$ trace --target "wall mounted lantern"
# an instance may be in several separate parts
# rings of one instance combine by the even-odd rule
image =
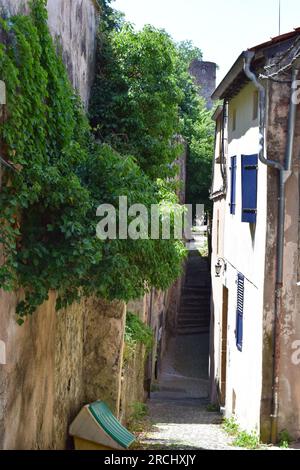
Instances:
[[[220,278],[221,277],[222,267],[223,265],[223,272],[225,272],[227,268],[227,266],[226,261],[222,258],[218,258],[217,262],[215,266],[215,276],[216,278]]]

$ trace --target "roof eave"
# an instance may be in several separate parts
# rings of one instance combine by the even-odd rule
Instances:
[[[243,70],[244,66],[244,60],[245,52],[243,51],[225,77],[216,89],[212,95],[212,99],[214,100],[218,100],[223,99],[226,97],[226,93],[228,89],[233,82],[237,77]]]

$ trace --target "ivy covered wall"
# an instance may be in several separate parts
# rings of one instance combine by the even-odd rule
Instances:
[[[96,344],[103,345],[97,352],[104,362],[108,347],[104,350],[103,336],[110,332],[110,336],[122,337],[123,325],[121,320],[118,333],[109,318],[105,319],[107,304],[93,305],[92,300],[73,305],[57,314],[55,307],[57,296],[52,290],[49,299],[38,308],[33,317],[28,318],[24,325],[20,327],[16,322],[16,307],[22,295],[22,291],[8,293],[0,289],[0,338],[6,345],[6,364],[0,366],[0,449],[63,449],[71,444],[68,435],[68,426],[83,405],[88,400],[99,398],[100,394],[94,388],[94,397],[89,392],[90,388],[85,387],[85,375],[88,369],[95,383],[103,378],[103,370],[99,371],[95,358],[89,362],[90,332]],[[52,35],[58,39],[62,47],[64,61],[70,78],[79,91],[82,100],[87,103],[90,91],[90,83],[93,76],[96,27],[98,20],[98,12],[93,1],[74,0],[67,2],[60,0],[50,0],[48,4],[49,24]],[[25,2],[18,0],[1,0],[1,16],[28,11],[28,7],[22,8]],[[88,327],[94,322],[95,314],[101,323],[106,323],[106,329],[92,329]],[[112,404],[112,389],[102,388],[102,397]],[[120,362],[119,353],[117,357],[111,356],[111,361]],[[121,306],[120,315],[125,315],[124,306]],[[116,348],[122,345],[122,341],[114,343]],[[70,5],[75,8],[70,12]],[[8,100],[12,101],[9,93]],[[119,309],[115,309],[116,316]],[[119,379],[117,373],[115,380]]]
[[[49,29],[53,37],[58,39],[61,44],[64,62],[67,68],[69,77],[73,85],[78,91],[84,104],[87,108],[90,94],[90,90],[94,75],[95,57],[95,51],[96,45],[95,38],[100,18],[100,12],[97,0],[73,0],[69,1],[61,0],[48,0],[47,3]],[[0,10],[1,14],[9,14],[11,15],[22,12],[29,12],[28,4],[30,0],[0,0]]]

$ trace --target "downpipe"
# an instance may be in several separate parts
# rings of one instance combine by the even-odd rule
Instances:
[[[278,219],[277,242],[277,255],[275,297],[275,308],[273,334],[273,362],[272,395],[271,430],[270,439],[272,443],[276,443],[278,434],[279,394],[280,340],[280,321],[282,305],[283,271],[284,245],[285,215],[285,194],[286,184],[291,175],[292,161],[296,120],[297,103],[293,98],[294,89],[291,86],[291,92],[289,110],[287,140],[284,165],[279,162],[265,158],[265,134],[266,112],[266,92],[264,87],[258,80],[256,76],[251,70],[251,63],[255,54],[251,51],[246,51],[244,57],[244,71],[246,75],[252,82],[259,91],[259,132],[260,136],[259,149],[259,160],[264,164],[277,170],[279,175]],[[294,66],[292,73],[292,84],[297,78],[299,64]]]

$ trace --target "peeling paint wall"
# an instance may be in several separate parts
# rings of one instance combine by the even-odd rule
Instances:
[[[299,199],[300,195],[299,188],[300,123],[300,115],[298,110],[297,116],[292,169],[292,174],[286,185],[286,201],[284,253],[284,276],[279,327],[278,333],[280,338],[279,410],[278,431],[287,430],[292,437],[300,438],[300,361],[298,356],[300,336],[300,293],[297,284],[300,280],[299,251],[299,218],[300,210]],[[272,364],[272,350],[273,346],[272,337],[274,322],[274,292],[276,268],[276,239],[278,216],[278,175],[270,169],[268,175],[268,211],[266,265],[266,275],[269,281],[265,294],[264,326],[265,324],[264,361],[266,374],[264,387],[265,391],[263,398],[264,426],[266,433],[270,431],[269,416],[271,407],[272,375],[268,371]],[[268,133],[267,138],[269,158],[275,159],[283,162],[286,148],[288,115],[290,95],[290,86],[270,82],[268,92],[269,99],[268,120]]]
[[[229,289],[228,315],[226,416],[235,415],[241,427],[248,430],[257,430],[264,441],[270,441],[271,432],[273,360],[274,347],[273,340],[275,313],[275,298],[277,254],[278,207],[278,188],[279,176],[277,171],[258,162],[258,192],[257,222],[254,228],[241,221],[241,171],[240,158],[241,154],[257,154],[259,141],[257,120],[253,118],[253,97],[254,89],[252,84],[247,84],[229,103],[229,138],[228,157],[237,156],[237,203],[235,216],[229,213],[230,184],[225,207],[221,207],[219,201],[215,205],[214,216],[216,220],[218,210],[225,212],[224,245],[224,257],[227,262],[227,270],[222,279],[223,285]],[[285,197],[286,209],[285,217],[283,283],[278,332],[280,341],[279,362],[279,408],[278,433],[286,429],[293,438],[300,438],[300,289],[297,284],[300,280],[299,248],[300,192],[299,164],[300,146],[300,113],[298,108],[297,116],[291,177],[287,180]],[[283,163],[286,149],[290,95],[290,84],[266,81],[267,99],[266,155],[270,159]],[[243,352],[238,352],[235,343],[236,313],[237,292],[236,277],[238,272],[245,275],[245,286],[243,328]],[[214,302],[215,320],[220,319],[221,301],[218,291],[214,290]],[[215,344],[220,345],[220,325],[215,323]],[[216,224],[215,222],[213,241],[214,250],[216,245]],[[226,174],[230,177],[229,162]],[[236,113],[236,127],[232,124]],[[217,368],[214,375],[218,377]],[[215,351],[218,360],[219,352]]]

